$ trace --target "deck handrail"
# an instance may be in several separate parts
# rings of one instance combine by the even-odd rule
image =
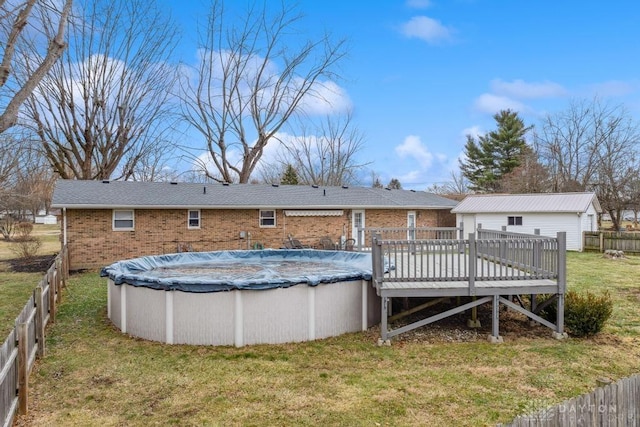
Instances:
[[[559,233],[557,238],[538,236],[512,236],[508,238],[476,239],[475,233],[470,233],[469,239],[441,239],[397,240],[383,239],[380,234],[375,234],[372,239],[373,274],[375,283],[380,285],[384,282],[424,282],[467,281],[471,287],[474,281],[483,280],[538,280],[543,279],[558,280],[558,284],[564,283],[566,240],[564,233]]]
[[[408,240],[441,239],[451,239],[462,238],[462,227],[358,227],[356,236],[354,236],[356,243],[356,249],[361,252],[371,250],[366,244],[371,242],[374,235],[379,235],[384,239]]]

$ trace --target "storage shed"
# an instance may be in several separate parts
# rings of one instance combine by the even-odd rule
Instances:
[[[487,229],[501,229],[505,226],[507,231],[532,234],[538,229],[543,236],[555,237],[557,232],[562,231],[566,232],[568,250],[582,251],[583,240],[582,235],[584,231],[598,231],[597,215],[602,212],[600,205],[595,193],[588,192],[584,193],[522,194],[504,194],[470,195],[460,202],[451,212],[456,215],[457,224],[463,223],[465,238],[480,226]]]

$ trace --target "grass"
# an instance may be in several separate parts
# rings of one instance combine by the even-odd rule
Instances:
[[[606,331],[593,338],[558,341],[545,337],[521,337],[509,335],[504,344],[494,345],[481,341],[453,343],[396,340],[391,347],[376,347],[376,330],[306,343],[250,346],[242,348],[165,345],[132,338],[117,331],[106,317],[106,283],[95,272],[72,276],[55,324],[48,331],[48,355],[38,362],[32,375],[29,417],[19,417],[18,425],[106,426],[137,425],[285,425],[305,426],[326,425],[441,425],[464,426],[491,425],[592,390],[598,377],[617,379],[637,372],[640,361],[640,331],[638,323],[640,284],[633,282],[638,275],[640,259],[608,260],[597,254],[568,254],[569,289],[597,291],[610,290],[616,309]]]
[[[11,249],[15,242],[10,242],[0,239],[0,340],[3,340],[14,326],[14,321],[32,294],[35,287],[44,274],[41,273],[12,273],[8,260],[14,258],[15,254]],[[59,233],[60,227],[56,225],[47,225],[35,224],[32,235],[41,239],[43,243],[38,253],[40,255],[54,254],[60,250]]]

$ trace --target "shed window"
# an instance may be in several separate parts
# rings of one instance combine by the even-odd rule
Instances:
[[[134,210],[113,210],[113,224],[112,226],[114,231],[129,231],[134,230]]]
[[[276,225],[276,221],[275,210],[260,210],[259,213],[259,223],[260,227],[275,227]]]
[[[523,221],[522,216],[508,216],[508,225],[513,226],[519,226],[523,225]]]
[[[199,229],[201,224],[200,210],[188,210],[188,229]]]

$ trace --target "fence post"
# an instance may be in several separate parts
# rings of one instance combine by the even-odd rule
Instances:
[[[35,289],[34,299],[36,311],[35,322],[35,328],[37,348],[37,356],[40,358],[45,355],[45,332],[44,317],[45,319],[44,310],[44,301],[42,291],[42,289],[39,284]]]
[[[45,275],[49,290],[49,320],[51,323],[55,323],[56,311],[56,290],[49,270],[46,275]]]
[[[19,413],[22,415],[26,415],[28,410],[28,375],[29,371],[28,338],[28,323],[20,323],[17,328],[18,336],[18,399]]]
[[[604,234],[601,230],[599,233],[599,250],[602,254],[604,251]]]

